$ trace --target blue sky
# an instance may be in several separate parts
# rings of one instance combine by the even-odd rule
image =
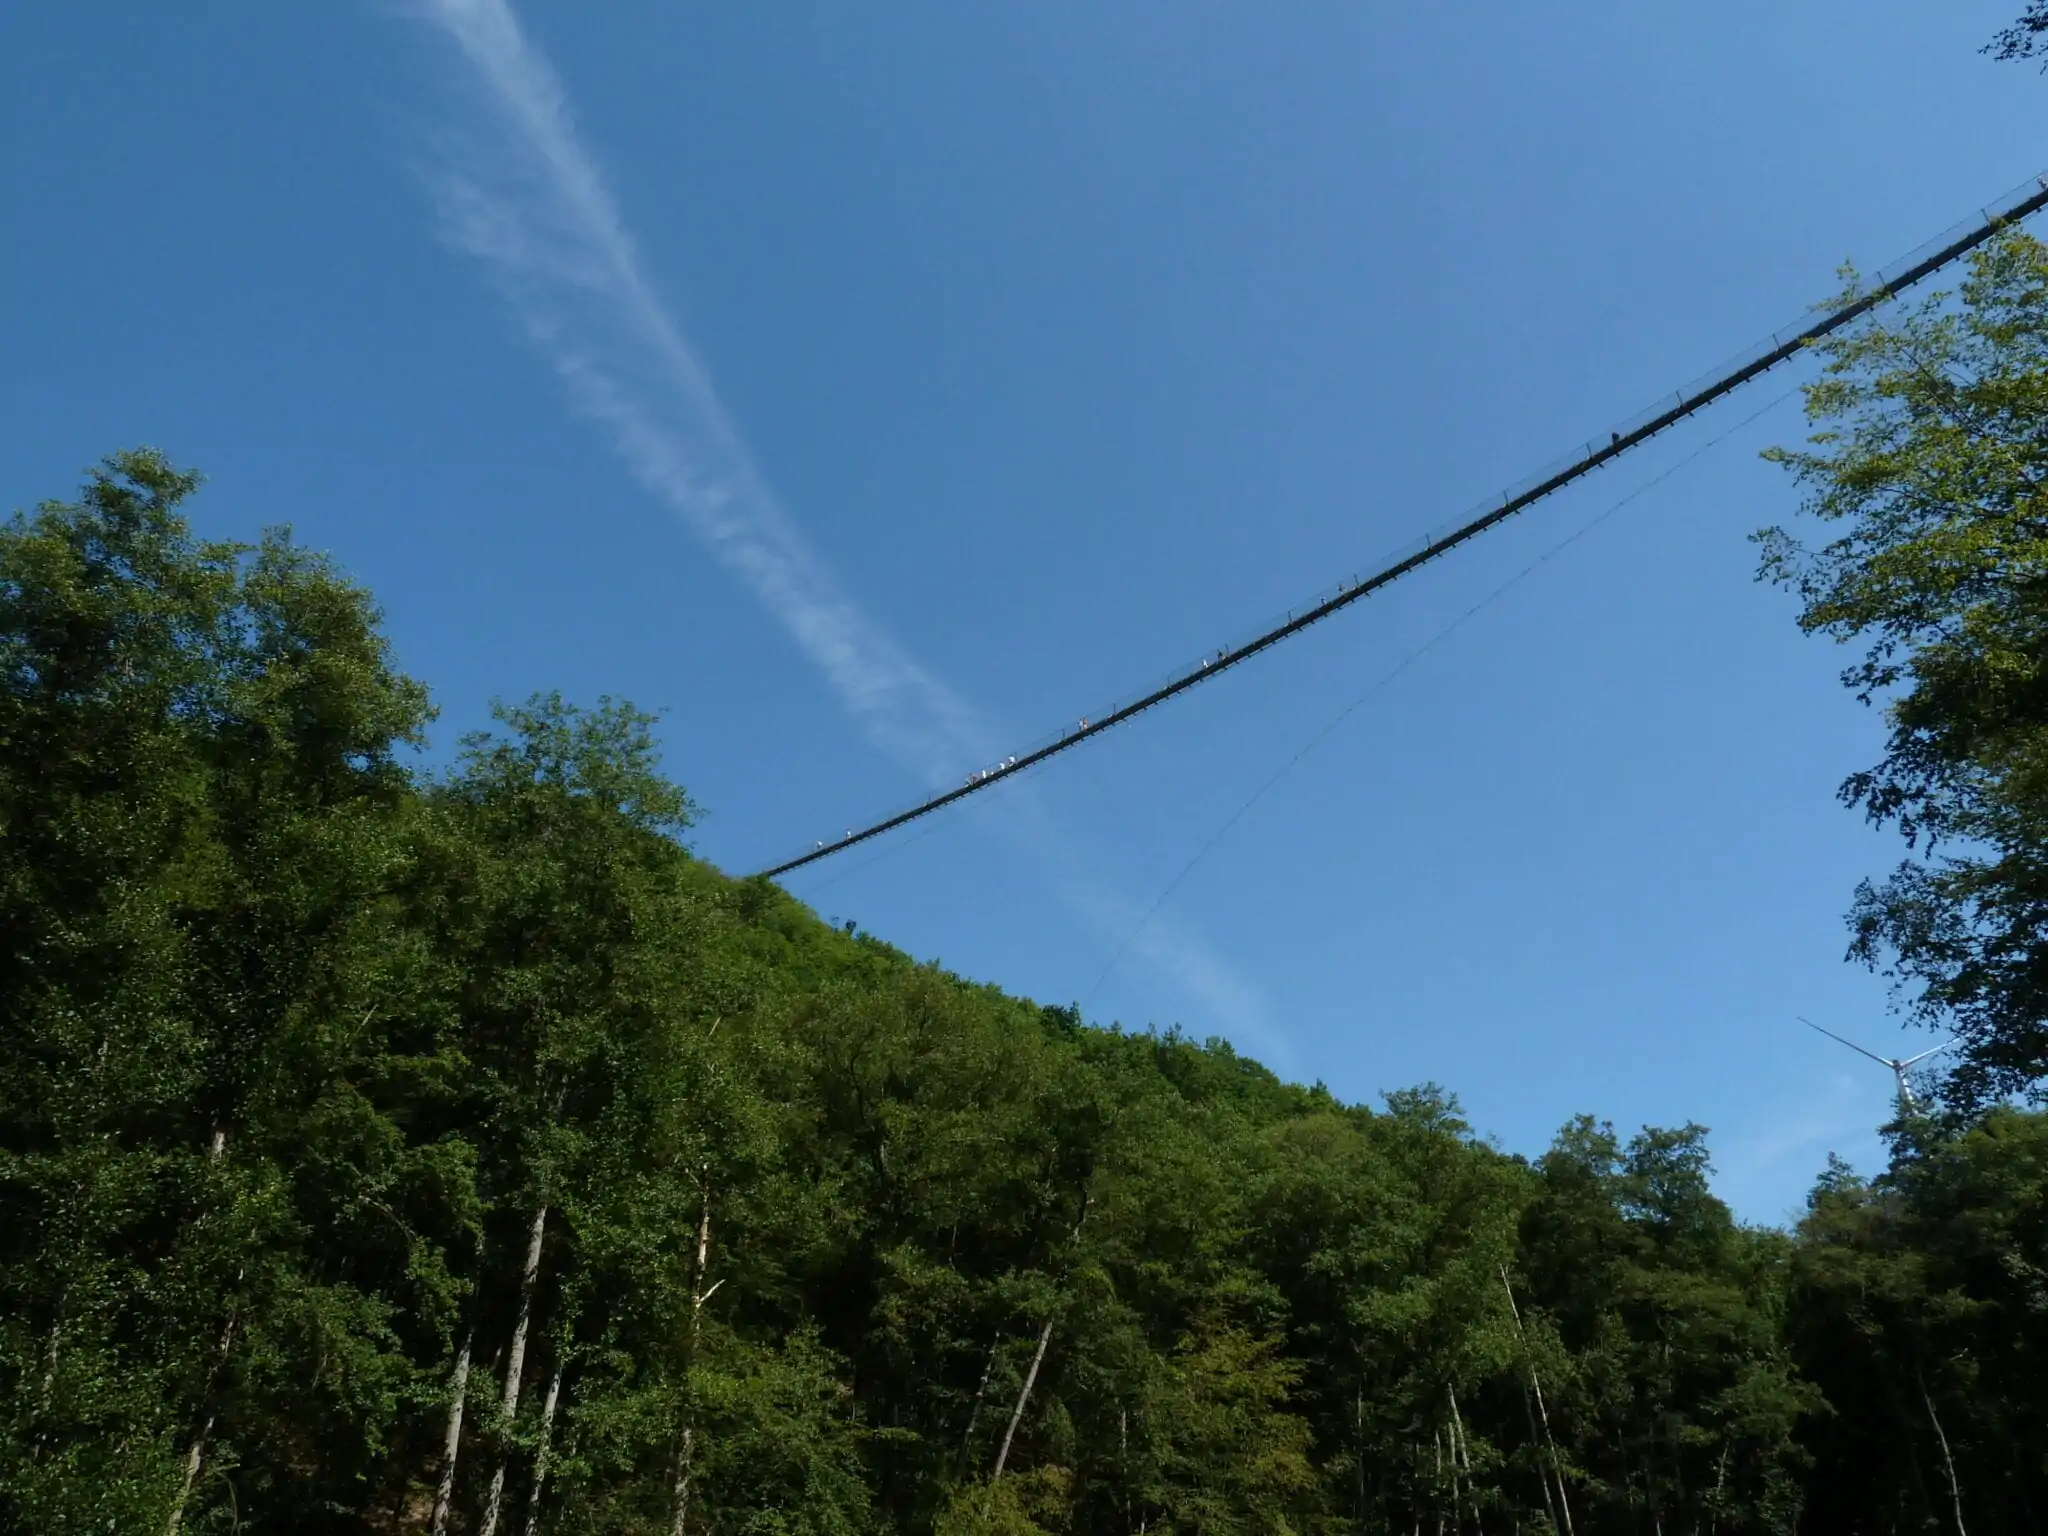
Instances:
[[[2040,78],[1976,54],[2016,1],[1390,6],[1187,4],[863,7],[446,0],[306,7],[209,2],[10,8],[0,18],[0,190],[12,236],[0,249],[0,464],[10,505],[66,492],[102,452],[149,441],[209,473],[199,522],[224,535],[288,520],[379,592],[404,663],[434,686],[448,737],[536,687],[662,707],[671,766],[707,809],[696,847],[735,872],[777,861],[1117,699],[1445,522],[1827,295],[1842,259],[1878,266],[2048,165]],[[1793,515],[1791,488],[1755,451],[1801,430],[1787,372],[1340,619],[1026,780],[787,882],[799,897],[965,974],[1129,1025],[1182,1023],[1354,1099],[1430,1078],[1454,1088],[1479,1128],[1532,1153],[1569,1114],[1713,1126],[1721,1191],[1754,1220],[1793,1210],[1829,1149],[1873,1165],[1886,1075],[1792,1022],[1801,1013],[1883,1049],[1899,1038],[1880,983],[1841,962],[1849,892],[1901,851],[1833,803],[1834,784],[1874,754],[1878,727],[1833,681],[1844,656],[1795,632],[1791,600],[1753,583],[1749,530]],[[1393,676],[1210,845],[1262,783],[1389,673]],[[1727,434],[1569,545],[1610,506]]]

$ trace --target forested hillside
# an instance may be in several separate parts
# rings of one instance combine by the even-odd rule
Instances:
[[[1107,1029],[948,974],[691,857],[692,802],[657,762],[648,716],[536,697],[429,769],[427,691],[395,668],[370,595],[280,533],[253,549],[197,539],[182,509],[198,482],[152,451],[116,455],[71,502],[16,515],[0,536],[0,1527],[10,1532],[1046,1533],[2039,1531],[2048,1507],[2048,1116],[2041,1111],[2048,836],[2047,248],[2014,234],[1980,252],[1964,289],[1829,341],[1806,447],[1781,452],[1831,543],[1766,532],[1763,572],[1799,594],[1805,628],[1862,646],[1844,681],[1887,714],[1886,757],[1845,782],[1844,799],[1908,833],[1912,857],[1855,898],[1854,949],[1963,1040],[1941,1099],[1901,1118],[1881,1177],[1828,1169],[1795,1231],[1744,1228],[1710,1192],[1706,1132],[1570,1122],[1533,1161],[1490,1147],[1430,1085],[1364,1107],[1281,1081],[1220,1043]]]
[[[1427,1086],[1367,1108],[1283,1082],[1222,1044],[1098,1029],[825,925],[771,886],[727,879],[686,852],[692,803],[659,769],[644,715],[535,698],[432,774],[411,753],[430,717],[425,690],[395,670],[368,594],[281,536],[251,550],[197,541],[179,509],[196,484],[153,453],[130,453],[0,536],[0,1526],[15,1532],[1698,1532],[2033,1530],[2048,1504],[2048,1118],[2002,1107],[1961,1127],[1905,1126],[1884,1179],[1829,1174],[1796,1234],[1742,1228],[1708,1190],[1705,1132],[1569,1124],[1533,1163],[1490,1148]]]

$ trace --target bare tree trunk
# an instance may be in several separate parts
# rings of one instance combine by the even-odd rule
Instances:
[[[205,1446],[215,1421],[213,1415],[209,1414],[189,1450],[181,1489],[171,1509],[166,1526],[167,1536],[175,1536],[182,1522],[182,1517],[202,1466]]]
[[[38,1463],[43,1445],[50,1437],[49,1426],[45,1423],[53,1400],[59,1364],[65,1293],[60,1293],[55,1309],[44,1356],[44,1369],[38,1393],[35,1420],[38,1426],[30,1454],[31,1465]]]
[[[1549,1526],[1553,1533],[1561,1533],[1561,1527],[1556,1503],[1548,1470],[1544,1462],[1533,1405],[1528,1391],[1524,1389],[1525,1418],[1528,1424],[1532,1447],[1537,1452],[1539,1476],[1545,1502]]]
[[[1432,1501],[1436,1507],[1436,1528],[1437,1536],[1443,1536],[1444,1521],[1442,1507],[1443,1461],[1442,1432],[1440,1428],[1433,1430],[1433,1441],[1435,1449],[1435,1477],[1432,1490]]]
[[[702,1285],[706,1277],[711,1229],[711,1189],[707,1169],[702,1176],[702,1191],[700,1224],[695,1259],[693,1294],[693,1339],[697,1326],[697,1315],[707,1294]]]
[[[1955,1522],[1958,1536],[1967,1536],[1963,1517],[1958,1480],[1949,1444],[1921,1373],[1916,1365],[1916,1382],[1942,1452],[1946,1477],[1951,1493]]]
[[[1359,1530],[1363,1531],[1365,1524],[1366,1478],[1364,1465],[1365,1455],[1365,1443],[1362,1383],[1355,1391],[1355,1449],[1354,1453],[1355,1473],[1355,1517]]]
[[[166,1536],[175,1536],[181,1525],[183,1515],[202,1469],[206,1450],[217,1414],[210,1408],[189,1449],[181,1489],[171,1508],[166,1525]],[[232,1305],[203,1390],[203,1400],[211,1399],[218,1375],[230,1352],[237,1319]],[[225,1127],[216,1125],[211,1136],[208,1157],[209,1165],[218,1165],[223,1159],[227,1135]],[[53,1332],[51,1370],[54,1375],[55,1336]],[[238,1269],[236,1281],[238,1286],[246,1270]]]
[[[1048,1346],[1055,1318],[1049,1314],[1042,1328],[1033,1358],[1021,1388],[1015,1408],[1005,1432],[991,1476],[991,1483],[1002,1476],[1015,1435],[1025,1411]],[[1069,1245],[1077,1241],[1088,1213],[1091,1197],[1084,1192],[1080,1213],[1068,1238]]]
[[[31,1464],[39,1462],[42,1445],[50,1438],[48,1425],[43,1422],[49,1414],[58,1374],[66,1292],[60,1292],[54,1311],[44,1357],[44,1368],[38,1394],[36,1417],[38,1428],[35,1441],[30,1453]]]
[[[1126,1534],[1131,1530],[1129,1484],[1128,1433],[1128,1409],[1119,1408],[1119,1447],[1118,1466],[1119,1482],[1121,1486],[1125,1528]]]
[[[1467,1500],[1474,1518],[1475,1528],[1483,1534],[1483,1523],[1477,1497],[1476,1484],[1473,1477],[1468,1443],[1465,1436],[1454,1388],[1447,1384],[1447,1395],[1452,1416],[1454,1473],[1458,1461],[1462,1459]]]
[[[1462,1536],[1464,1502],[1456,1433],[1453,1429],[1447,1433],[1451,1527],[1456,1536]]]
[[[44,1361],[44,1369],[38,1396],[38,1414],[47,1413],[53,1397],[60,1357],[60,1345],[63,1322],[63,1298],[61,1294],[49,1332]]]
[[[216,1418],[216,1412],[210,1408],[203,1423],[189,1448],[185,1472],[180,1491],[171,1509],[166,1526],[166,1536],[174,1536],[180,1527],[185,1509],[199,1476]],[[231,1310],[206,1381],[203,1400],[211,1400],[217,1377],[230,1352],[237,1319],[235,1313]]]
[[[564,1364],[558,1359],[544,1404],[528,1506],[525,1536],[537,1536],[540,1528],[540,1510],[545,1477],[548,1470],[552,1446],[552,1430],[558,1406],[564,1371]]]
[[[970,1409],[970,1413],[956,1461],[955,1478],[963,1475],[970,1456],[973,1437],[986,1396],[987,1390],[1001,1345],[1001,1339],[991,1346]]]
[[[1541,1390],[1540,1381],[1532,1360],[1529,1367],[1531,1382],[1556,1489],[1558,1502],[1563,1521],[1564,1536],[1575,1536],[1566,1483],[1563,1472],[1562,1462],[1550,1427],[1545,1400]]]
[[[1524,1344],[1524,1355],[1542,1426],[1542,1430],[1562,1516],[1565,1536],[1575,1536],[1561,1460],[1551,1430],[1545,1402],[1533,1359],[1527,1352],[1527,1339],[1506,1267],[1503,1263],[1499,1270],[1508,1299],[1518,1338]]]
[[[1053,1319],[1049,1316],[1041,1330],[1035,1352],[1020,1391],[1017,1402],[1003,1438],[990,1480],[998,1480],[1003,1473],[1015,1434],[1024,1414],[1048,1345],[1053,1326]]]
[[[468,1382],[471,1368],[473,1327],[466,1332],[456,1360],[451,1383],[451,1398],[444,1441],[444,1455],[431,1526],[432,1536],[446,1536],[455,1485]]]
[[[694,1448],[694,1426],[686,1425],[682,1432],[678,1458],[678,1469],[674,1487],[675,1508],[670,1536],[684,1536],[687,1524],[691,1491]]]
[[[711,1207],[712,1191],[707,1169],[700,1171],[702,1202],[694,1271],[688,1360],[693,1368],[701,1331],[701,1317],[703,1306],[717,1286],[706,1287],[711,1226]],[[681,1434],[674,1487],[674,1512],[670,1536],[684,1536],[687,1525],[695,1447],[694,1423],[686,1421]]]
[[[516,1418],[520,1398],[524,1363],[534,1297],[542,1253],[548,1206],[544,1203],[538,1207],[530,1229],[529,1245],[522,1275],[519,1309],[508,1353],[501,1408],[504,1432],[509,1435]],[[509,1459],[509,1446],[501,1448],[487,1499],[485,1514],[479,1529],[479,1536],[494,1536],[500,1515]]]

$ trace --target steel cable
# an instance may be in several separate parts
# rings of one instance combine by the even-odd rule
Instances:
[[[1653,406],[1624,430],[1612,431],[1606,444],[1596,442],[1492,507],[1359,581],[1340,583],[1334,594],[1299,611],[1235,648],[1228,648],[1138,699],[1061,734],[1049,743],[974,775],[966,783],[760,872],[760,878],[773,878],[844,851],[979,792],[1070,749],[1238,665],[1427,564],[1588,475],[1849,324],[1991,239],[1998,231],[2048,206],[2048,175],[2040,176],[1980,211],[1979,217],[1894,272],[1880,271],[1878,285],[1845,297],[1799,329],[1775,333],[1727,368]]]

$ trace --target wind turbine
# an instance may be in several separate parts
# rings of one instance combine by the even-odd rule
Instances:
[[[1957,1042],[1954,1036],[1930,1049],[1907,1058],[1899,1059],[1883,1057],[1801,1016],[1796,1016],[1800,1022],[1878,1063],[1891,1069],[1895,1075],[1900,1112],[1902,1116],[1913,1111],[1914,1103],[1907,1075],[1908,1068],[1947,1049]]]

